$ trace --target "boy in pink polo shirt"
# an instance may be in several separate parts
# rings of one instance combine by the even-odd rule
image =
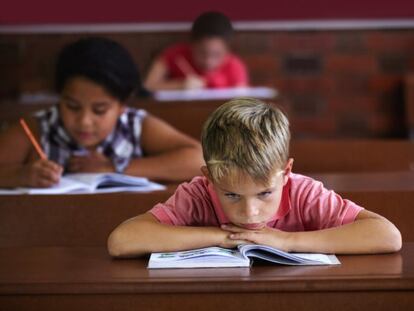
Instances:
[[[124,222],[113,231],[108,240],[108,252],[115,257],[136,256],[152,252],[175,251],[212,246],[232,248],[242,243],[264,244],[287,251],[296,252],[338,253],[347,254],[394,252],[401,248],[401,235],[397,228],[385,218],[367,210],[323,187],[322,183],[301,175],[292,173],[293,159],[288,157],[290,136],[289,123],[284,114],[276,107],[251,98],[240,98],[228,102],[217,109],[205,124],[202,135],[203,152],[206,165],[201,168],[204,177],[195,177],[191,182],[180,185],[173,196],[164,203],[159,203],[148,212]]]

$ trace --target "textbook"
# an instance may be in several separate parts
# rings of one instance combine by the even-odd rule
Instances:
[[[210,89],[188,90],[168,90],[158,91],[154,93],[155,99],[159,101],[181,101],[204,100],[222,100],[231,99],[237,97],[253,97],[261,99],[272,99],[276,97],[278,93],[275,89],[266,87],[238,87],[236,88],[228,88]]]
[[[238,245],[237,249],[229,249],[218,247],[210,247],[184,251],[174,252],[152,253],[149,260],[148,269],[177,268],[208,268],[231,267],[250,267],[254,259],[284,265],[338,265],[340,262],[335,255],[330,255],[314,253],[288,253],[275,248],[263,245],[249,244]]]
[[[27,188],[5,189],[0,189],[0,194],[47,194],[94,193],[122,192],[126,191],[131,192],[146,192],[165,189],[165,186],[151,181],[143,177],[138,177],[116,173],[74,173],[64,175],[58,184],[48,188]]]

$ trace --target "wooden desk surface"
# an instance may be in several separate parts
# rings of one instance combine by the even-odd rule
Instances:
[[[173,193],[177,185],[169,184],[166,190],[147,193],[134,193],[130,192],[120,193],[69,195],[24,195],[0,196],[0,247],[9,246],[49,246],[53,245],[72,246],[88,246],[105,245],[109,233],[119,224],[125,220],[145,212],[157,203],[166,201]]]
[[[326,140],[320,139],[314,139],[302,140],[294,139],[291,141],[290,156],[294,158],[294,171],[307,174],[316,172],[321,173],[373,172],[394,171],[414,171],[414,142],[409,140],[395,139],[335,139]]]
[[[74,247],[70,248],[8,248],[0,249],[0,304],[3,310],[125,310],[260,310],[269,309],[269,304],[280,310],[329,310],[333,307],[337,310],[362,310],[368,307],[372,310],[407,310],[414,305],[414,243],[405,243],[400,253],[381,255],[339,256],[341,266],[293,267],[270,265],[247,268],[146,270],[147,259],[112,260],[107,254],[105,248]]]
[[[366,172],[360,173],[356,172],[340,173],[314,173],[306,174],[313,178],[322,182],[326,188],[335,190],[337,192],[358,192],[381,191],[414,191],[414,171],[395,171],[391,172]]]

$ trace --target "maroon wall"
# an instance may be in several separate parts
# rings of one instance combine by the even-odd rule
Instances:
[[[141,0],[100,1],[96,0],[87,1],[83,0],[61,1],[41,0],[33,1],[13,0],[2,6],[0,13],[0,24],[28,24],[59,23],[88,23],[111,22],[151,22],[174,21],[190,21],[202,11],[214,9],[219,10],[227,14],[234,20],[279,20],[334,19],[372,19],[395,18],[409,18],[414,16],[414,1],[406,0],[351,0],[343,1],[321,0],[258,0],[254,1],[218,0],[201,1],[187,0],[168,1],[164,0],[153,0],[149,1]]]

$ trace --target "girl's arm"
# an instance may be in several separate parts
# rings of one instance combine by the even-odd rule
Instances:
[[[127,257],[138,256],[153,252],[164,252],[186,250],[211,246],[234,247],[242,242],[228,239],[228,233],[216,227],[194,227],[176,226],[161,224],[151,213],[146,213],[128,220],[121,224],[110,234],[107,245],[109,254],[114,257]]]
[[[201,146],[197,141],[175,129],[165,122],[158,118],[148,115],[143,122],[141,141],[145,156],[141,158],[132,160],[125,171],[126,174],[147,177],[151,179],[160,180],[175,181],[186,180],[200,174],[200,167],[205,164],[202,157]]]
[[[150,69],[147,77],[145,82],[145,86],[149,91],[168,90],[191,89],[197,89],[205,87],[205,83],[203,79],[197,75],[191,74],[185,78],[181,79],[172,79],[168,78],[168,70],[165,64],[161,59],[157,59],[153,64]]]

